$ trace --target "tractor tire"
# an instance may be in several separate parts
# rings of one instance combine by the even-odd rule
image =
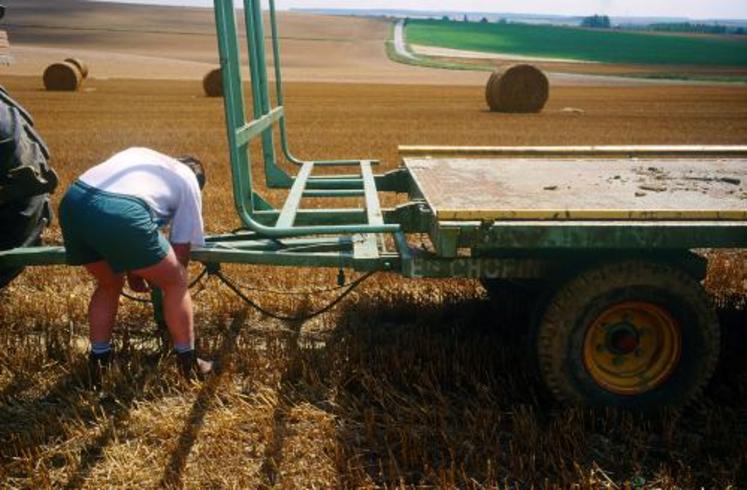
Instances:
[[[33,121],[30,115],[0,87],[0,231],[0,251],[41,244],[41,234],[51,222],[52,214],[49,197],[58,184],[57,176],[47,163],[50,157],[48,148],[33,126]],[[0,290],[24,270],[19,267],[0,267]]]
[[[13,213],[8,209],[0,209],[0,228],[8,231],[7,239],[0,240],[0,250],[5,250],[17,247],[30,247],[42,244],[41,234],[50,222],[52,214],[46,196],[36,196],[27,203],[26,207]],[[0,267],[0,291],[23,271],[24,267],[16,267],[4,268]]]
[[[632,259],[587,269],[562,285],[548,301],[532,335],[540,375],[545,385],[558,401],[575,405],[597,407],[609,406],[648,412],[665,407],[680,408],[701,393],[715,370],[720,352],[720,326],[716,315],[704,290],[694,278],[676,266],[668,263]]]

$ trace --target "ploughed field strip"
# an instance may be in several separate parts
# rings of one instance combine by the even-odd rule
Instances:
[[[747,159],[657,158],[574,159],[460,158],[405,158],[404,163],[428,205],[439,220],[652,220],[747,220]]]

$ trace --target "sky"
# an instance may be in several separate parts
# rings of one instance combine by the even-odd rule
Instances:
[[[498,0],[471,0],[467,1],[449,0],[275,0],[278,9],[299,8],[392,9],[429,10],[467,12],[525,13],[576,15],[604,14],[612,16],[638,16],[689,17],[693,19],[747,19],[747,0]],[[169,5],[212,6],[212,0],[104,0],[132,3],[153,3]]]

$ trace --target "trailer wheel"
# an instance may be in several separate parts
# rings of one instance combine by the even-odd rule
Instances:
[[[695,279],[675,266],[666,263],[629,260],[586,270],[560,287],[547,304],[534,336],[540,374],[547,387],[558,400],[588,406],[613,406],[648,411],[663,407],[680,407],[700,393],[712,375],[719,357],[720,331],[718,320],[703,289]]]

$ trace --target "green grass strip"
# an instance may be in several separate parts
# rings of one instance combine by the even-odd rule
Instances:
[[[431,20],[409,20],[407,27],[407,43],[490,53],[506,53],[528,56],[581,60],[607,63],[666,65],[738,66],[747,66],[747,41],[740,39],[628,32],[613,30],[585,29],[559,26],[483,23]]]

